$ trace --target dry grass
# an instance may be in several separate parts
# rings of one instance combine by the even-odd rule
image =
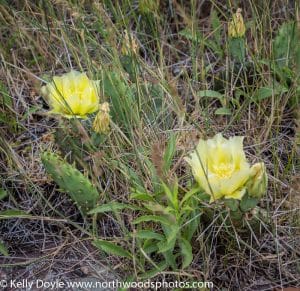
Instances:
[[[247,34],[249,58],[256,70],[231,74],[226,56],[221,57],[212,48],[197,44],[178,33],[186,27],[199,31],[209,40],[213,35],[210,24],[210,13],[214,6],[220,17],[222,26],[221,36],[223,48],[226,38],[225,25],[235,7],[229,7],[226,1],[191,1],[187,8],[185,1],[161,1],[160,10],[152,15],[142,14],[138,8],[138,1],[122,1],[114,6],[91,3],[87,1],[46,1],[0,1],[0,89],[3,96],[6,90],[12,104],[0,104],[0,112],[6,115],[0,119],[0,169],[2,188],[8,192],[8,197],[0,201],[0,209],[22,209],[34,217],[0,220],[1,238],[9,249],[9,257],[0,257],[0,278],[39,278],[62,279],[92,276],[107,279],[107,275],[102,275],[103,268],[112,270],[123,280],[135,267],[117,257],[102,255],[91,245],[86,223],[65,193],[61,193],[45,173],[40,158],[40,153],[47,149],[59,150],[52,135],[60,123],[46,114],[47,106],[39,92],[42,80],[74,68],[87,71],[93,76],[99,76],[104,67],[116,67],[123,28],[131,28],[140,46],[139,60],[143,70],[142,78],[160,85],[164,92],[163,105],[154,121],[144,118],[143,108],[137,114],[140,119],[138,125],[132,125],[129,141],[124,138],[124,128],[118,122],[102,148],[92,156],[87,155],[84,161],[93,171],[93,178],[101,192],[101,201],[114,200],[127,202],[130,192],[131,182],[124,166],[128,165],[144,178],[144,185],[151,190],[150,173],[140,167],[151,157],[161,176],[161,150],[171,131],[179,134],[176,157],[171,173],[181,173],[183,183],[189,175],[182,157],[192,148],[199,137],[207,137],[221,131],[228,135],[244,135],[246,152],[250,162],[265,161],[269,176],[269,189],[260,206],[268,211],[271,222],[245,235],[233,233],[231,238],[218,223],[199,229],[193,245],[195,251],[193,263],[186,271],[173,276],[163,272],[159,278],[193,279],[212,281],[216,290],[271,290],[275,287],[300,286],[300,230],[299,153],[294,137],[296,130],[295,113],[299,104],[299,96],[293,84],[285,94],[273,96],[260,102],[254,102],[251,98],[257,88],[269,83],[274,73],[259,61],[271,59],[271,39],[280,24],[297,16],[296,1],[238,1],[244,12],[244,17],[249,26]],[[130,229],[134,214],[125,211],[120,217],[106,214],[100,217],[97,227],[98,237],[111,238],[122,243],[124,229]],[[245,90],[248,94],[241,97],[240,104],[234,107],[232,116],[216,116],[213,111],[221,105],[213,99],[199,100],[197,92],[204,89],[216,89],[222,86],[229,102],[237,88]]]

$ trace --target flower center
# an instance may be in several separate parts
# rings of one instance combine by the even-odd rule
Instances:
[[[234,170],[234,168],[232,164],[229,164],[221,163],[219,164],[213,165],[213,171],[218,177],[223,178],[227,178],[231,176]]]

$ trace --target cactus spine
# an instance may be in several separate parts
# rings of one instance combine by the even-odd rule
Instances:
[[[87,177],[84,176],[81,172],[65,161],[57,155],[49,152],[42,153],[42,161],[47,172],[60,187],[63,191],[67,192],[78,207],[82,214],[85,215],[90,210],[96,206],[97,201],[99,197],[99,194],[97,190],[92,184]]]

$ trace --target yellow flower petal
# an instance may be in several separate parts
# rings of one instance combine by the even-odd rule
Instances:
[[[221,188],[222,193],[224,193],[225,197],[236,191],[239,188],[245,185],[245,184],[249,178],[250,172],[250,168],[247,169],[239,171],[236,171],[235,174],[230,177],[226,179],[223,179]]]
[[[243,147],[243,137],[233,137],[229,139],[224,138],[221,134],[217,134],[212,139],[206,140],[200,140],[196,150],[190,154],[190,156],[185,159],[191,167],[194,176],[199,185],[205,192],[211,196],[211,202],[224,197],[242,197],[242,193],[240,189],[244,188],[250,176],[250,166],[246,159]]]
[[[54,76],[53,81],[49,83],[41,88],[41,92],[43,96],[49,104],[52,110],[50,111],[51,113],[60,114],[68,118],[75,116],[79,118],[86,118],[87,115],[94,112],[98,110],[99,104],[99,98],[96,86],[96,81],[91,80],[87,77],[86,73],[81,73],[74,70],[69,71],[71,72],[65,74],[61,76]]]
[[[242,190],[238,190],[229,195],[225,196],[226,199],[230,199],[230,198],[234,199],[241,200],[245,193],[246,193],[246,189],[244,188],[240,189]]]

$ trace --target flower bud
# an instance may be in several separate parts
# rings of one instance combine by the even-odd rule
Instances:
[[[264,163],[257,163],[252,166],[250,170],[251,172],[249,181],[247,183],[247,187],[248,193],[250,197],[260,198],[265,193],[267,189],[268,179],[266,171],[266,168]]]
[[[229,37],[234,38],[240,38],[244,36],[246,30],[241,12],[242,12],[242,9],[238,8],[236,13],[233,16],[233,18],[231,22],[229,22],[228,27],[228,33]]]
[[[110,122],[110,118],[109,111],[110,113],[109,103],[105,102],[101,104],[99,108],[99,111],[96,116],[93,123],[93,130],[98,133],[108,134],[107,133],[109,132],[110,126],[109,128]]]

